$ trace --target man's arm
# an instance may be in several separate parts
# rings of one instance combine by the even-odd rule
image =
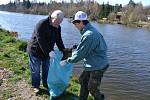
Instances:
[[[68,61],[66,62],[75,63],[83,59],[91,52],[93,44],[93,40],[92,36],[88,35],[89,36],[83,36],[80,43],[79,44],[76,51],[73,52],[72,57],[70,57],[66,60]]]
[[[56,44],[59,50],[62,51],[63,51],[64,48],[65,50],[65,47],[62,40],[61,33],[61,27],[58,28],[58,33],[56,33]]]

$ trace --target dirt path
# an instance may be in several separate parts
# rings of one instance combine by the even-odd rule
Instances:
[[[17,94],[19,97],[20,95],[21,100],[46,100],[44,97],[38,96],[34,93],[33,92],[29,85],[26,81],[26,80],[23,79],[23,80],[18,81],[15,87],[16,90],[18,90],[14,93]]]
[[[6,69],[2,68],[0,68],[0,100],[2,99],[3,100],[4,96],[3,98],[1,94],[3,94],[3,92],[6,96],[9,95],[10,91],[11,93],[11,97],[10,95],[8,100],[48,100],[43,97],[35,94],[30,87],[30,86],[25,79],[20,80],[16,83],[14,84],[10,84],[8,81],[8,80],[12,75],[12,73],[7,71]],[[6,98],[5,100],[7,100]],[[4,93],[5,92],[7,93]]]

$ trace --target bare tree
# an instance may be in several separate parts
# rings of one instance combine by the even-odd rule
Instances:
[[[143,5],[142,4],[138,4],[133,10],[130,15],[129,17],[129,21],[133,22],[142,21],[146,20],[146,15],[145,17],[144,12]]]

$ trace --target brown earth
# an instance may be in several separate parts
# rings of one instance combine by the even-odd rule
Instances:
[[[9,78],[13,76],[13,74],[7,70],[3,68],[0,68],[0,100],[4,99],[3,98],[1,94],[3,94],[4,91],[9,91],[13,92],[8,100],[47,100],[43,97],[39,96],[34,93],[30,87],[29,83],[26,83],[28,82],[24,79],[17,81],[18,82],[14,84],[10,84],[8,81]]]

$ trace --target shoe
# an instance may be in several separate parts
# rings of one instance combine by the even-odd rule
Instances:
[[[101,96],[101,100],[104,100],[105,97],[103,93]]]
[[[94,100],[104,100],[105,98],[104,94],[101,94],[95,97],[94,96]]]
[[[38,93],[39,92],[39,88],[33,88],[33,92],[36,93]]]

